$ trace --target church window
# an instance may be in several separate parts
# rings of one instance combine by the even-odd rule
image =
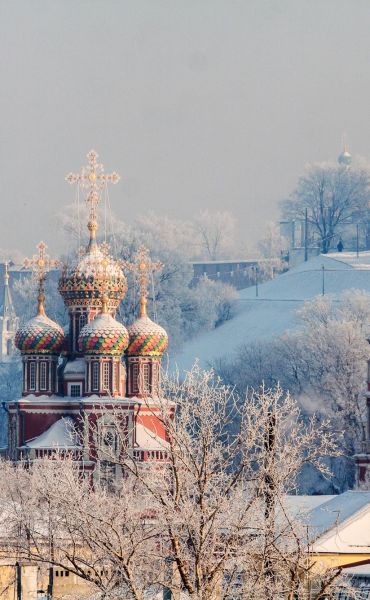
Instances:
[[[108,364],[107,362],[103,364],[103,388],[104,390],[108,390],[109,388],[109,362]]]
[[[81,384],[71,384],[70,389],[70,396],[73,397],[81,397]]]
[[[77,314],[75,317],[75,350],[77,351],[79,350],[78,339],[81,330],[86,323],[87,321],[87,317],[86,313],[81,313],[83,314]]]
[[[119,365],[113,364],[112,369],[113,369],[112,374],[113,379],[112,384],[112,389],[115,391],[117,388],[117,380],[118,382],[117,373],[117,366]]]
[[[30,364],[29,375],[30,376],[29,387],[30,390],[35,390],[36,388],[36,364],[35,362],[31,362]]]
[[[40,362],[40,390],[46,390],[47,388],[47,365],[45,361],[41,361],[43,362]]]
[[[132,389],[133,393],[137,393],[139,391],[138,386],[138,364],[136,363],[134,363],[132,369]]]
[[[79,331],[81,331],[84,326],[87,322],[87,317],[86,313],[84,313],[79,316]]]
[[[98,391],[99,389],[99,370],[100,366],[99,363],[95,362],[94,362],[92,366],[92,387],[93,391]]]
[[[9,318],[7,321],[7,331],[10,331],[11,329],[11,324]]]
[[[152,366],[152,392],[154,393],[158,393],[159,389],[159,366],[157,363],[153,363]]]
[[[144,363],[143,366],[143,392],[145,393],[149,393],[150,389],[150,366],[148,363]]]
[[[11,340],[7,340],[7,354],[9,357],[12,353],[13,345],[12,347],[12,342]]]

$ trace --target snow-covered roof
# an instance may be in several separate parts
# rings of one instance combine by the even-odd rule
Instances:
[[[78,446],[78,439],[74,430],[74,422],[69,416],[58,420],[40,435],[25,443],[25,447],[38,449],[51,448],[69,448]]]
[[[173,358],[172,364],[178,366],[180,370],[190,369],[197,357],[204,369],[214,361],[225,356],[230,356],[240,345],[260,339],[269,339],[282,334],[286,331],[297,327],[296,311],[308,300],[322,293],[323,266],[325,270],[325,293],[336,296],[349,289],[358,289],[370,292],[370,252],[361,252],[358,260],[355,253],[336,253],[314,257],[308,261],[271,280],[259,285],[258,298],[254,286],[240,291],[236,307],[236,316],[215,329],[190,340]]]
[[[285,498],[285,503],[288,509],[291,516],[295,517],[299,515],[306,515],[318,507],[322,505],[333,499],[337,497],[334,495],[287,495]]]
[[[72,361],[68,361],[64,369],[64,376],[67,375],[85,375],[85,360],[82,358],[76,358],[76,359]]]
[[[333,528],[337,527],[358,513],[364,508],[368,506],[370,510],[370,492],[362,491],[348,491],[334,497],[313,509],[308,515],[307,524],[311,527],[312,533],[315,538],[322,535]]]
[[[151,450],[162,450],[168,448],[168,442],[163,439],[154,432],[147,428],[141,423],[137,422],[136,427],[136,441],[139,448]]]

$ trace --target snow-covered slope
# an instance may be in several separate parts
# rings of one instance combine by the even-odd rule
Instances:
[[[306,300],[322,294],[324,281],[324,293],[336,296],[347,289],[360,289],[370,292],[370,252],[362,252],[358,259],[355,253],[338,253],[327,255],[320,255],[278,277],[259,286],[257,299],[255,287],[240,291],[236,316],[231,320],[214,330],[193,339],[184,346],[181,352],[174,356],[174,362],[181,370],[190,368],[197,357],[202,366],[206,367],[218,358],[231,355],[240,344],[263,338],[270,338],[296,326],[295,312]]]

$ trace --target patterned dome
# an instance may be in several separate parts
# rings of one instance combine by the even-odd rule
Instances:
[[[58,354],[63,344],[64,338],[64,333],[62,328],[56,323],[43,314],[40,314],[30,320],[16,332],[15,340],[15,344],[22,354]]]
[[[78,339],[80,351],[85,354],[114,355],[123,355],[128,345],[129,338],[127,330],[122,324],[117,321],[108,313],[101,313],[89,323],[84,326],[81,331]]]
[[[66,306],[83,306],[87,305],[91,306],[102,307],[101,299],[103,286],[108,296],[108,305],[109,309],[116,309],[126,292],[127,288],[127,284],[126,277],[117,263],[110,256],[106,257],[107,266],[104,268],[104,263],[105,255],[97,244],[93,244],[82,258],[69,269],[64,270],[59,281],[58,289],[62,296]]]
[[[140,316],[133,324],[129,326],[128,330],[130,339],[127,351],[129,355],[138,356],[161,357],[165,351],[168,345],[168,336],[165,330],[146,316]]]

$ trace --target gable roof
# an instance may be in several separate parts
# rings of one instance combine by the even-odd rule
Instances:
[[[311,540],[316,540],[334,528],[344,523],[359,513],[368,506],[370,509],[370,491],[349,491],[333,497],[326,502],[321,504],[309,512],[306,517],[305,522],[309,527]]]

